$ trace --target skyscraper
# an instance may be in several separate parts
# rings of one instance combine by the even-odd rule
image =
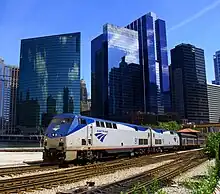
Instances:
[[[80,83],[81,87],[81,96],[80,100],[84,102],[87,102],[88,99],[88,95],[86,85],[85,80],[81,79]]]
[[[11,133],[15,132],[16,122],[17,103],[18,87],[18,86],[19,68],[14,66],[9,66],[11,78],[10,79],[10,109],[9,122],[9,126],[8,128]]]
[[[102,34],[94,39],[91,44],[91,79],[92,91],[91,89],[92,107],[92,115],[101,118],[120,118],[124,115],[137,111],[143,111],[143,79],[142,68],[139,63],[138,33],[135,31],[109,24],[103,26],[103,34]]]
[[[219,99],[220,93],[220,87],[219,85],[211,84],[207,84],[208,97],[209,111],[209,119],[210,123],[219,123],[220,121],[220,103]]]
[[[166,25],[164,20],[158,19],[154,13],[150,12],[136,20],[127,26],[126,27],[130,29],[134,30],[138,32],[139,46],[139,52],[140,64],[143,68],[144,88],[143,87],[144,95],[144,108],[145,112],[157,113],[159,114],[171,111],[170,94],[169,74],[168,63],[167,45],[166,32]]]
[[[0,119],[1,117],[0,123],[1,133],[13,133],[15,132],[16,118],[16,100],[17,96],[18,78],[19,70],[18,68],[13,66],[9,66],[5,64],[3,59],[0,59]]]
[[[219,85],[220,85],[220,51],[216,51],[215,55],[213,56],[214,64],[215,77],[215,81],[212,83]]]
[[[209,112],[207,91],[206,74],[205,69],[204,50],[201,49],[189,44],[179,44],[175,48],[171,50],[171,73],[172,103],[174,112],[177,112],[182,119],[188,119],[189,122],[201,123],[202,122],[209,122]]]
[[[81,103],[81,114],[84,114],[85,111],[90,111],[90,107],[88,101],[88,94],[86,86],[86,84],[85,80],[81,79],[80,82],[81,95],[80,99]]]
[[[65,34],[41,37],[35,38],[25,39],[21,41],[20,64],[19,89],[19,100],[18,123],[24,132],[30,133],[34,132],[41,127],[46,127],[53,115],[61,113],[67,113],[67,112],[79,114],[80,112],[80,40],[81,36],[80,33],[68,33],[70,34]]]

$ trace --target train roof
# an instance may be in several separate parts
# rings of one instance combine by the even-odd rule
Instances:
[[[178,133],[177,132],[173,130],[169,130],[157,128],[152,128],[155,132],[160,133],[161,133],[169,131],[174,133]]]
[[[55,116],[55,118],[58,117],[58,118],[60,117],[64,118],[62,117],[71,117],[73,118],[77,116],[77,117],[86,119],[90,121],[91,123],[91,119],[93,121],[98,121],[109,122],[113,123],[120,124],[133,128],[139,131],[146,131],[150,129],[152,127],[148,126],[144,126],[132,124],[121,122],[114,121],[108,120],[97,118],[84,116],[71,113],[61,113],[63,114],[59,114]],[[169,130],[157,128],[153,128],[151,129],[157,133],[164,133],[162,132],[171,131]],[[172,132],[176,133],[176,131],[174,131]]]
[[[136,128],[140,131],[146,131],[151,127],[149,126],[144,126],[132,124],[120,122],[108,120],[102,119],[91,117],[83,116],[75,114],[69,113],[61,113],[63,114],[59,114],[53,117],[57,118],[62,117],[62,118],[65,117],[69,117],[73,118],[77,116],[77,117],[86,119],[91,120],[97,121],[110,122],[118,124],[120,124],[134,128]]]

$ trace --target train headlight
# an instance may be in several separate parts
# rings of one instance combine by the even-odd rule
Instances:
[[[63,142],[63,138],[60,138],[60,142]]]

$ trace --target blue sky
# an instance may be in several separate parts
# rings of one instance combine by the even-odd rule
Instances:
[[[183,1],[177,0],[110,0],[106,1],[100,0],[26,0],[0,0],[0,57],[4,57],[6,64],[19,65],[19,59],[20,39],[25,38],[54,34],[76,32],[80,31],[82,35],[81,63],[82,67],[81,77],[85,79],[89,89],[90,87],[90,41],[102,32],[102,25],[108,22],[120,26],[124,26],[139,17],[151,11],[155,12],[159,18],[166,20],[168,34],[167,32],[168,46],[169,50],[179,43],[190,43],[205,50],[207,78],[208,82],[214,79],[213,55],[216,50],[220,50],[220,25],[219,21],[220,15],[220,0],[185,0]]]

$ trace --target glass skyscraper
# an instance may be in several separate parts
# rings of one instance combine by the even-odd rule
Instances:
[[[13,66],[9,66],[5,64],[3,59],[0,58],[0,123],[1,133],[4,134],[10,134],[15,132],[16,118],[16,102],[17,94],[18,78],[19,70],[18,68]]]
[[[171,50],[171,75],[172,103],[174,111],[178,113],[181,119],[188,119],[189,122],[201,123],[205,123],[209,122],[209,108],[208,103],[207,84],[205,67],[204,50],[201,49],[189,44],[180,44]]]
[[[212,83],[219,85],[220,85],[220,51],[216,51],[215,55],[213,57],[214,63],[215,77],[215,81]]]
[[[109,24],[103,26],[103,34],[92,40],[91,47],[91,61],[92,65],[91,70],[92,88],[91,92],[92,104],[92,115],[101,118],[118,118],[135,111],[143,111],[143,79],[142,68],[139,63],[139,54],[138,33],[135,31]]]
[[[18,124],[23,131],[30,133],[34,132],[41,127],[47,127],[48,124],[53,115],[60,113],[73,113],[80,114],[80,45],[81,33],[71,33],[69,34],[55,35],[35,38],[25,39],[21,41],[20,62],[19,88],[18,105]]]
[[[130,29],[134,30],[138,32],[139,45],[139,49],[140,65],[143,66],[143,70],[144,88],[143,87],[144,95],[144,111],[147,112],[159,114],[163,114],[165,112],[171,112],[170,91],[169,76],[168,59],[167,48],[166,29],[166,25],[164,20],[158,19],[154,13],[150,12],[136,20],[127,26],[126,27]]]

